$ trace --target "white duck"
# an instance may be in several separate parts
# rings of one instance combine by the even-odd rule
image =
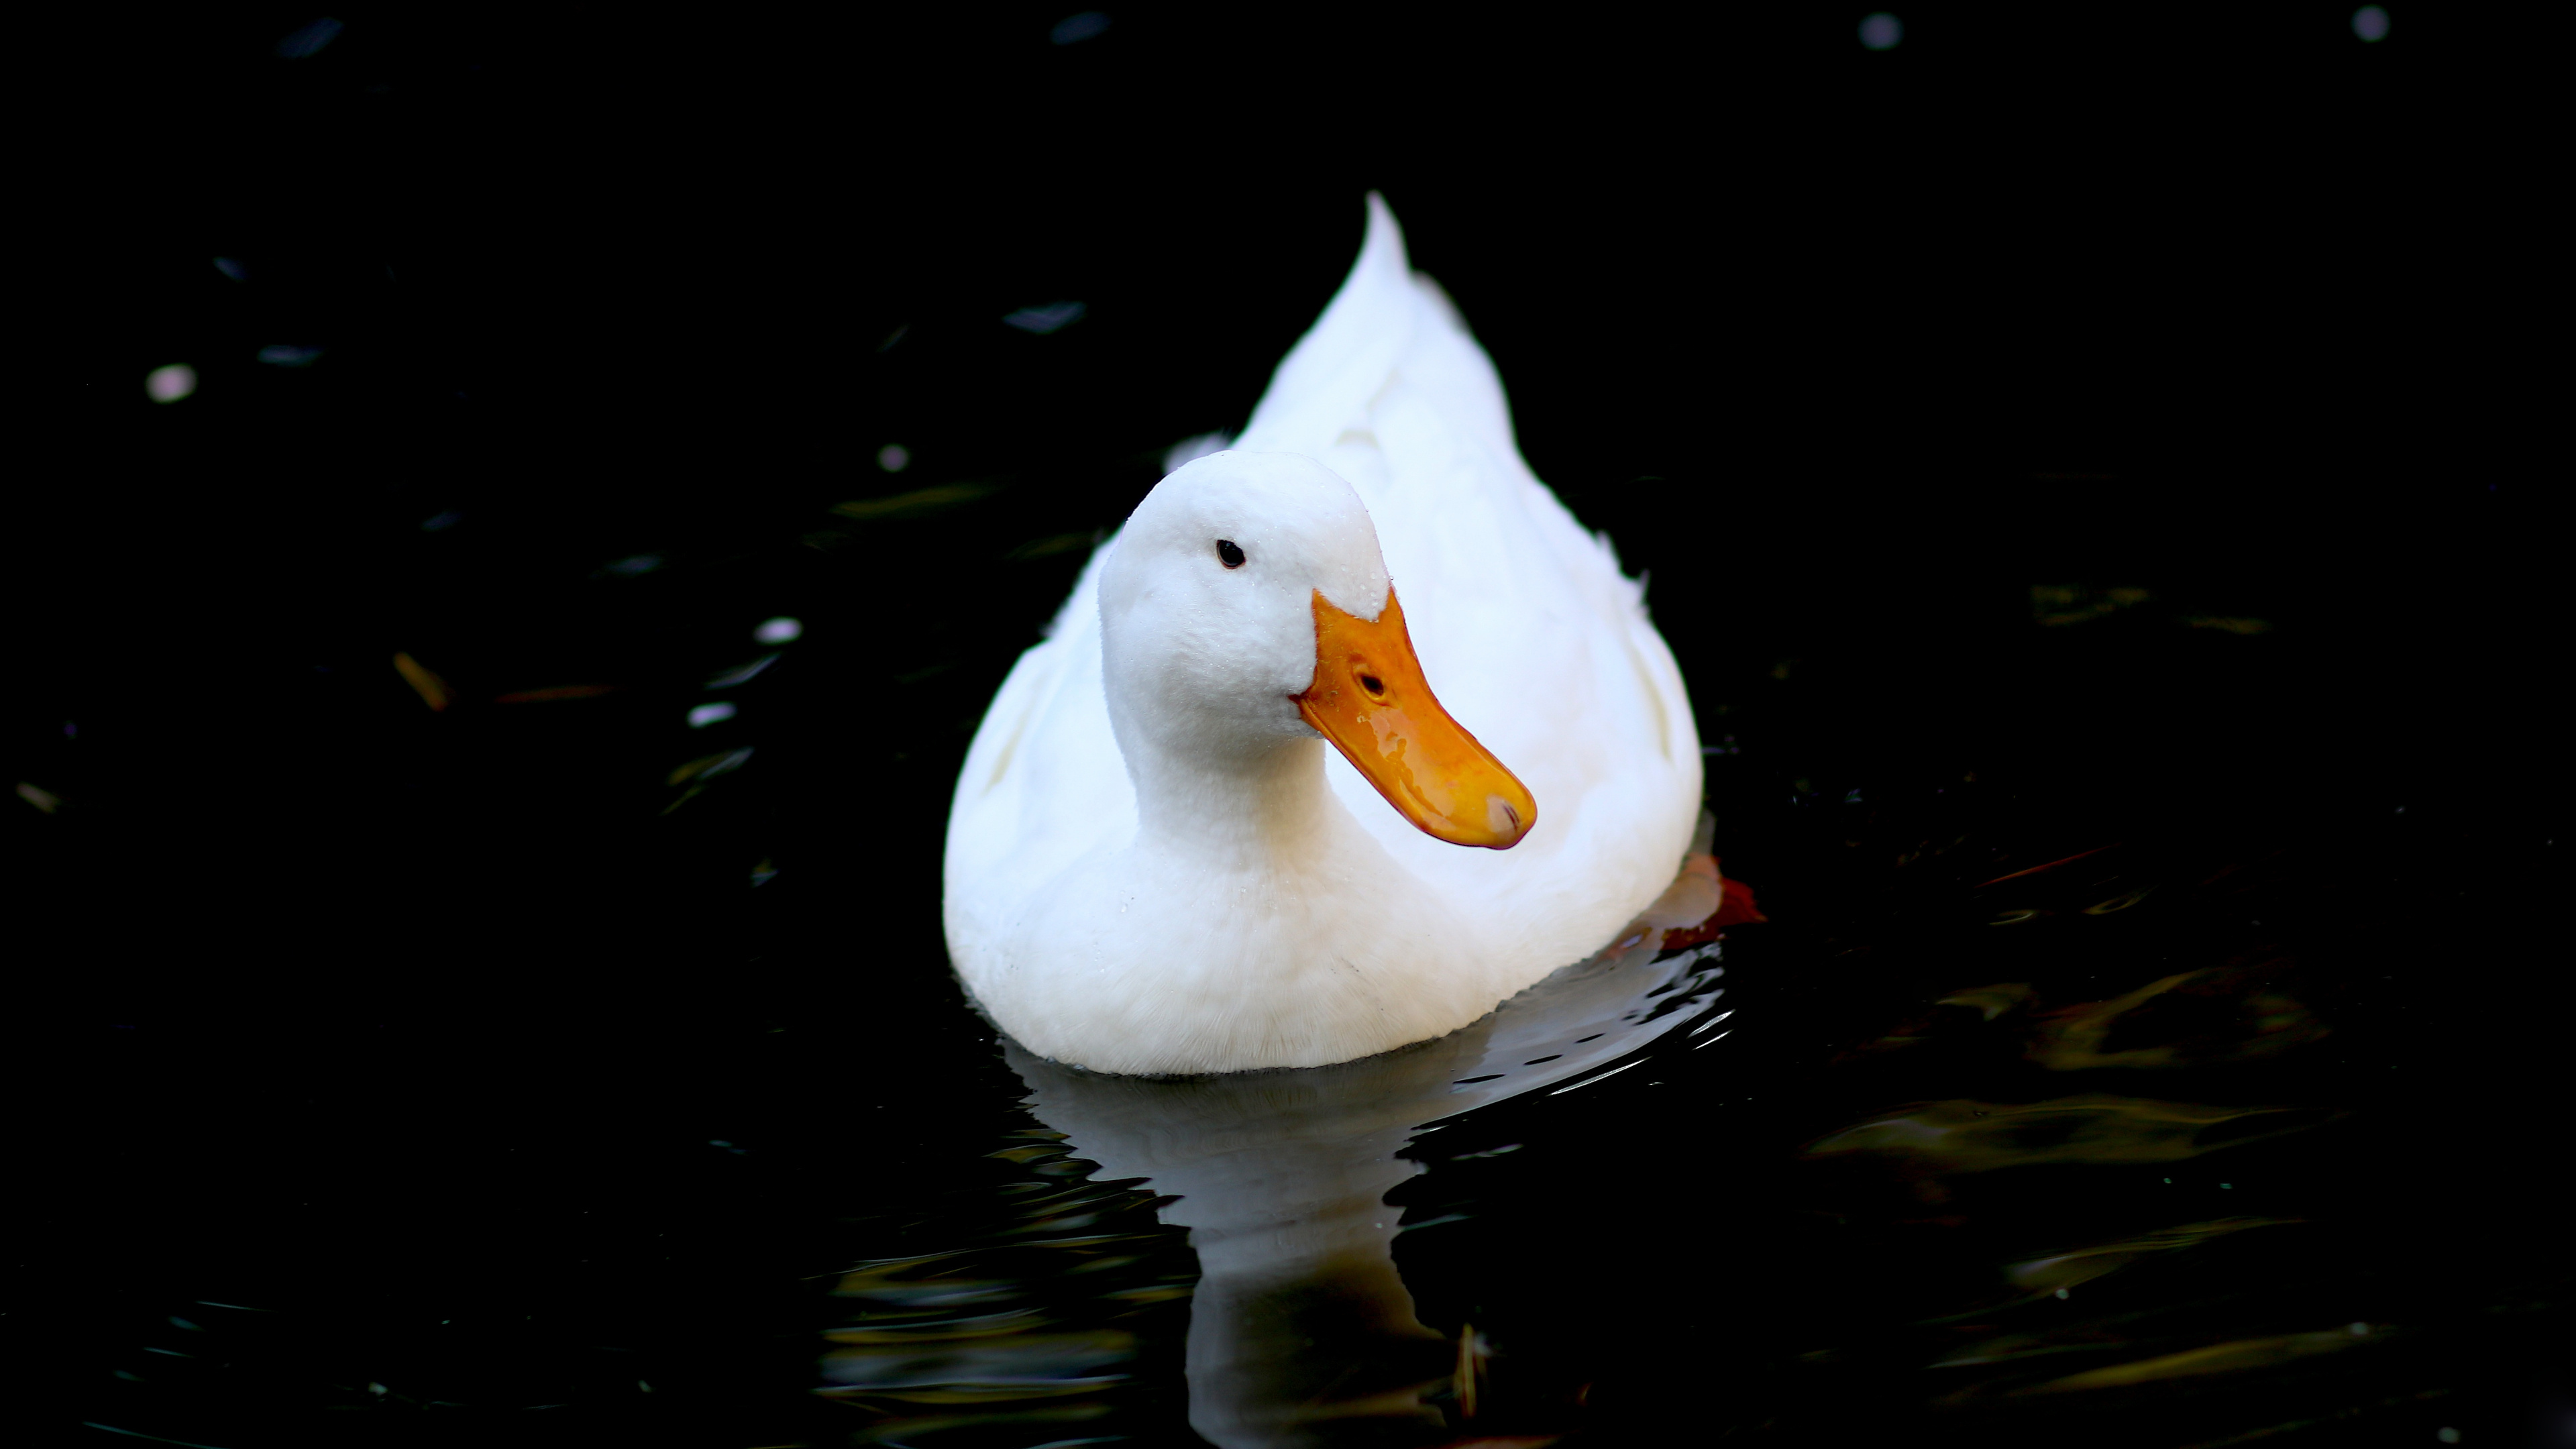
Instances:
[[[952,806],[945,860],[945,931],[960,977],[996,1025],[1039,1054],[1101,1072],[1175,1074],[1329,1065],[1450,1033],[1607,942],[1674,881],[1699,811],[1702,760],[1680,673],[1605,541],[1586,534],[1519,457],[1498,376],[1438,287],[1410,272],[1395,219],[1373,194],[1363,252],[1340,293],[1287,358],[1236,445],[1166,476],[1089,565],[1043,641],[1007,677],[971,745]]]

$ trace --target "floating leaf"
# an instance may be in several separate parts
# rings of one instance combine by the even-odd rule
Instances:
[[[860,521],[870,521],[917,516],[972,502],[999,490],[999,483],[970,481],[937,485],[898,494],[846,502],[833,506],[830,511],[842,517]]]
[[[1706,853],[1687,857],[1681,874],[1643,917],[1651,925],[1675,922],[1664,931],[1660,948],[1670,950],[1719,939],[1728,926],[1767,922],[1769,918],[1759,910],[1751,886],[1723,875],[1720,859]]]
[[[432,711],[445,711],[454,700],[454,692],[445,680],[419,663],[406,652],[397,652],[393,659],[394,667]]]

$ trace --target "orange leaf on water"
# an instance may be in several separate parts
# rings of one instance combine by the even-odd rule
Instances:
[[[1719,886],[1719,902],[1716,911],[1697,923],[1665,929],[1661,944],[1662,949],[1673,949],[1697,944],[1719,938],[1727,926],[1767,922],[1768,917],[1760,911],[1752,888],[1747,883],[1723,876],[1718,858],[1708,855],[1694,855],[1685,862],[1683,874],[1704,876]]]
[[[432,711],[445,711],[453,701],[455,695],[445,680],[413,659],[407,652],[397,652],[393,660],[394,667]]]
[[[1749,884],[1721,875],[1722,897],[1720,907],[1710,924],[1719,927],[1730,925],[1768,922],[1768,917],[1759,910],[1753,890]]]

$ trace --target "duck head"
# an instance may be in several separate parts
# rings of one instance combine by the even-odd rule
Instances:
[[[1264,772],[1294,742],[1322,737],[1342,753],[1395,810],[1425,832],[1450,843],[1505,850],[1535,824],[1536,804],[1526,787],[1439,704],[1422,672],[1365,506],[1342,478],[1302,455],[1225,451],[1195,460],[1164,479],[1135,511],[1105,562],[1100,587],[1104,677],[1110,715],[1143,801],[1161,782],[1147,778],[1160,765],[1201,783],[1193,809],[1234,808],[1205,794],[1214,777]]]

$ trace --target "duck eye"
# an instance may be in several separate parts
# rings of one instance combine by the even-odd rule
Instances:
[[[1231,540],[1220,539],[1215,542],[1216,550],[1224,567],[1231,569],[1240,567],[1245,561],[1245,555],[1242,549]]]

